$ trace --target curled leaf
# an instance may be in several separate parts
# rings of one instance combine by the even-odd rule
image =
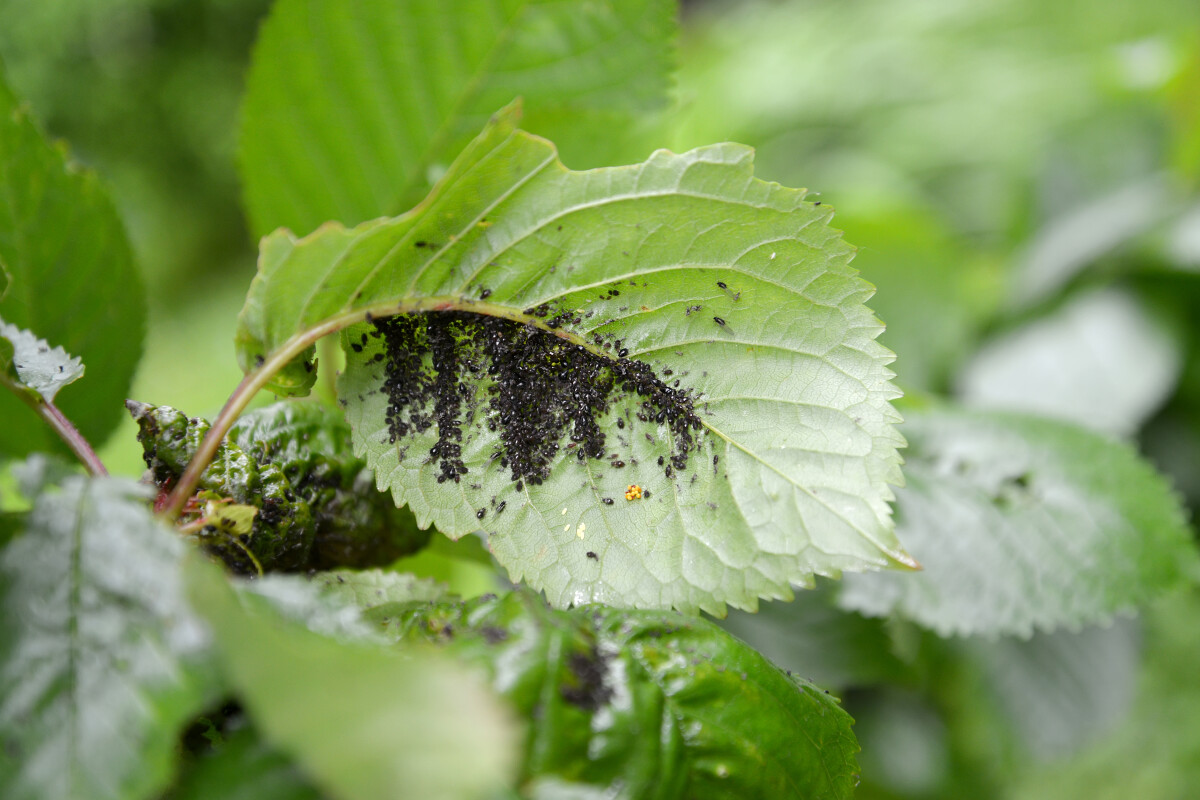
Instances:
[[[347,427],[338,415],[314,404],[282,403],[250,413],[238,422],[201,478],[195,526],[204,543],[236,571],[251,572],[259,561],[265,570],[291,571],[387,563],[421,548],[430,534],[417,528],[408,515],[375,490],[373,477],[362,461],[350,455]],[[167,406],[156,407],[131,401],[127,405],[137,423],[147,465],[156,484],[165,490],[180,476],[210,425]]]

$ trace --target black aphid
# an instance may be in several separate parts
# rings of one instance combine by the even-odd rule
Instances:
[[[673,446],[672,466],[683,469],[701,426],[691,391],[670,387],[657,377],[649,364],[625,358],[628,352],[617,340],[619,360],[599,355],[532,325],[467,312],[414,313],[374,321],[386,348],[375,358],[386,363],[383,390],[389,400],[385,416],[391,444],[437,425],[438,437],[428,456],[440,466],[439,482],[458,481],[468,471],[462,459],[464,431],[486,426],[499,434],[500,444],[493,456],[522,489],[524,483],[539,484],[548,476],[551,463],[562,449],[574,449],[579,460],[603,458],[607,454],[606,437],[598,423],[620,396],[636,395],[643,400],[637,418],[668,425]],[[475,394],[486,384],[486,417],[480,422],[473,421],[479,405]],[[557,323],[579,323],[576,312],[562,312],[551,320]],[[545,317],[554,312],[547,304],[527,310],[532,316]]]
[[[613,505],[614,502],[612,498],[602,498],[601,502],[607,505]]]
[[[592,551],[587,551],[586,556],[587,558],[599,561],[598,555]]]
[[[481,520],[485,517],[486,513],[486,508],[479,508],[476,512],[476,517]]]

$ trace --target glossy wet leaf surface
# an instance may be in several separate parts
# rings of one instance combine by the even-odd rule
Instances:
[[[236,424],[201,477],[198,495],[185,520],[196,537],[237,572],[314,569],[385,564],[423,547],[430,534],[417,528],[410,513],[393,505],[375,491],[372,472],[350,452],[350,430],[339,413],[317,404],[280,402],[244,415]],[[181,475],[210,426],[204,419],[189,418],[177,409],[128,401],[127,407],[139,426],[139,437],[152,478],[164,492]]]
[[[504,462],[530,458],[528,449],[505,447],[506,427],[490,428],[504,410],[490,404],[486,361],[457,373],[460,394],[461,480],[447,480],[431,450],[438,442],[440,424],[397,437],[384,388],[391,360],[370,325],[356,325],[343,334],[348,366],[338,385],[356,447],[397,502],[453,538],[481,528],[511,577],[545,590],[555,605],[600,601],[624,605],[722,611],[726,603],[752,608],[758,597],[784,597],[814,575],[908,563],[892,531],[888,501],[899,476],[889,353],[873,341],[882,327],[863,304],[872,291],[847,265],[853,251],[828,224],[830,212],[803,200],[805,193],[756,180],[748,148],[725,144],[677,155],[661,151],[643,165],[579,173],[564,170],[549,144],[518,131],[503,114],[476,140],[418,212],[348,230],[333,226],[301,240],[282,232],[264,239],[259,271],[239,320],[239,356],[248,370],[312,332],[398,312],[452,312],[506,338],[510,368],[494,381],[527,369],[537,374],[507,416],[536,423],[569,412],[549,401],[593,390],[606,376],[639,372],[632,381],[675,393],[669,404],[646,406],[647,396],[622,386],[591,414],[605,441],[601,454],[578,459],[564,427],[542,450],[547,470],[534,481]],[[315,372],[301,357],[279,373],[273,389],[304,392]],[[688,448],[670,421],[687,397],[699,424]],[[431,376],[430,357],[416,336],[414,372]],[[521,341],[541,352],[538,364],[521,363]],[[428,415],[438,413],[433,393],[417,398]],[[649,493],[625,498],[631,485]]]
[[[464,603],[416,604],[388,621],[388,632],[406,641],[426,641],[488,672],[494,688],[538,724],[528,732],[520,789],[525,797],[595,797],[614,790],[620,798],[849,798],[857,781],[856,746],[849,717],[834,699],[803,679],[793,678],[711,623],[670,612],[623,611],[597,606],[554,612],[532,593],[516,592],[500,598],[488,597]]]

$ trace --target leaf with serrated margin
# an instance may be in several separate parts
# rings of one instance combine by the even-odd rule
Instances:
[[[578,168],[624,163],[647,154],[639,118],[666,105],[677,9],[672,0],[610,0],[582,3],[553,0],[425,0],[387,1],[279,0],[264,24],[255,50],[242,116],[240,164],[253,231],[260,236],[281,225],[303,234],[332,219],[351,225],[379,216],[400,214],[418,202],[495,109],[523,96],[527,129],[558,141],[567,162]]]
[[[237,593],[214,566],[193,558],[187,577],[189,595],[211,624],[225,670],[250,715],[267,740],[292,758],[329,796],[343,800],[433,800],[486,797],[512,779],[519,741],[517,728],[507,709],[475,674],[438,655],[415,647],[400,651],[392,647],[323,636],[274,612],[266,601],[247,592]]]
[[[1163,479],[1128,446],[1066,423],[1013,414],[967,412],[950,409],[911,414],[902,429],[909,441],[905,471],[907,485],[897,496],[897,524],[900,535],[925,568],[920,574],[847,576],[838,600],[843,607],[870,615],[899,614],[944,635],[1031,635],[1035,630],[1074,629],[1134,608],[1176,584],[1197,565],[1197,554],[1178,498]]]
[[[152,516],[142,487],[124,479],[69,477],[57,488],[43,489],[18,534],[0,554],[0,794],[7,800],[140,798],[157,795],[170,780],[179,732],[194,715],[217,700],[223,691],[209,658],[209,636],[205,625],[191,612],[182,594],[180,565],[187,546]]]
[[[696,446],[674,479],[657,463],[673,455],[670,426],[638,419],[639,397],[623,395],[598,419],[614,450],[606,463],[576,460],[564,440],[542,485],[518,484],[493,456],[501,442],[482,409],[463,428],[462,459],[470,474],[442,484],[428,457],[437,426],[398,442],[389,434],[382,344],[362,325],[345,332],[348,368],[338,384],[356,448],[395,500],[454,539],[483,527],[493,552],[514,578],[545,590],[555,606],[596,601],[631,606],[724,611],[725,604],[754,608],[758,597],[790,597],[790,584],[808,584],[815,575],[912,563],[894,537],[888,504],[899,475],[890,353],[874,341],[883,327],[863,304],[873,290],[847,265],[854,252],[827,223],[832,212],[804,201],[805,193],[753,178],[751,149],[726,143],[678,155],[660,150],[642,165],[580,172],[566,171],[549,143],[514,129],[510,113],[500,114],[453,166],[426,202],[409,214],[346,229],[333,225],[300,240],[282,231],[264,239],[259,268],[240,318],[237,349],[244,369],[291,354],[319,334],[392,313],[452,311],[481,319],[506,319],[578,347],[606,369],[643,367],[698,398]],[[274,389],[300,385],[311,372],[300,360],[290,363]],[[630,483],[652,490],[648,499],[625,500]]]
[[[0,70],[0,263],[8,281],[0,296],[0,315],[11,325],[31,331],[80,358],[88,367],[87,392],[67,390],[55,404],[89,442],[98,447],[119,422],[134,370],[140,356],[145,325],[145,301],[127,238],[114,206],[94,174],[74,168],[66,159],[64,148],[48,145],[26,110],[9,89]],[[50,427],[36,423],[21,401],[5,392],[0,397],[0,457],[20,457],[36,451],[67,451]]]
[[[0,372],[4,372],[3,380],[15,391],[27,390],[36,393],[46,402],[52,402],[60,389],[81,377],[85,370],[80,358],[70,356],[62,347],[53,347],[30,332],[9,324],[0,318]]]

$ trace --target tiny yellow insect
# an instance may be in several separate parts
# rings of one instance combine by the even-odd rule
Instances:
[[[643,491],[641,487],[637,485],[629,485],[626,490],[625,495],[626,500],[630,501],[642,498],[643,494]]]

